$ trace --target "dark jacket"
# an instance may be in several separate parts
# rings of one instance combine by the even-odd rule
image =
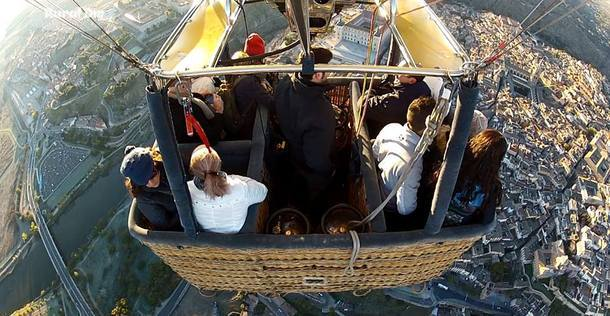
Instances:
[[[137,204],[140,211],[151,224],[153,229],[162,230],[172,230],[180,228],[178,212],[164,171],[161,171],[161,178],[159,186],[156,188],[149,188],[145,186],[138,187],[138,191],[136,197]]]
[[[241,117],[240,130],[238,134],[239,139],[250,139],[252,136],[252,131],[256,114],[257,107],[262,106],[267,107],[269,110],[273,105],[273,96],[262,86],[260,77],[253,75],[246,75],[235,81],[234,88],[235,100],[237,108]]]
[[[327,87],[307,82],[295,76],[288,76],[280,80],[275,89],[275,106],[280,128],[287,142],[291,157],[298,167],[302,168],[307,174],[318,178],[315,185],[317,190],[326,185],[334,169],[331,157],[335,140],[335,124],[334,114],[331,103],[325,94]]]
[[[407,111],[411,102],[421,96],[431,96],[431,90],[425,82],[421,81],[414,84],[401,84],[394,86],[392,91],[381,95],[371,95],[367,102],[368,109],[366,115],[367,123],[373,138],[382,128],[388,124],[393,123],[405,124]]]

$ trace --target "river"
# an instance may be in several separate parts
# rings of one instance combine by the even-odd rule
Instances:
[[[102,176],[81,195],[73,201],[53,225],[49,227],[56,243],[65,261],[74,251],[87,242],[87,237],[99,220],[119,206],[126,196],[126,192],[122,184],[123,177],[119,174],[117,160],[107,175]],[[15,267],[12,273],[0,281],[0,315],[6,315],[26,304],[40,295],[41,290],[48,288],[53,281],[59,282],[58,277],[38,236],[37,236],[28,254]]]

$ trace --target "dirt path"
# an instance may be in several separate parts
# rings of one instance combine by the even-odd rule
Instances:
[[[19,242],[20,238],[16,221],[16,211],[15,198],[18,174],[18,164],[15,160],[15,141],[7,131],[0,133],[0,262]],[[0,129],[6,129],[10,128],[10,122],[9,115],[5,107],[0,110]]]

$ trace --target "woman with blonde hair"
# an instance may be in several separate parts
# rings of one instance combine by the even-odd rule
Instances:
[[[192,153],[190,164],[190,171],[193,176],[193,180],[188,182],[188,185],[192,200],[194,216],[204,230],[213,232],[230,234],[239,232],[246,220],[248,207],[253,204],[261,202],[265,199],[267,192],[265,185],[249,178],[237,175],[227,175],[221,168],[222,162],[216,151],[204,145],[200,145]]]

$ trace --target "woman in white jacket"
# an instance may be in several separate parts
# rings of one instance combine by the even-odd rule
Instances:
[[[188,185],[192,200],[194,216],[204,230],[219,233],[231,234],[239,232],[246,219],[248,206],[261,202],[265,199],[267,192],[265,185],[249,178],[237,175],[228,175],[221,170],[221,160],[216,151],[201,144],[193,151],[190,163],[190,171],[194,178]]]

